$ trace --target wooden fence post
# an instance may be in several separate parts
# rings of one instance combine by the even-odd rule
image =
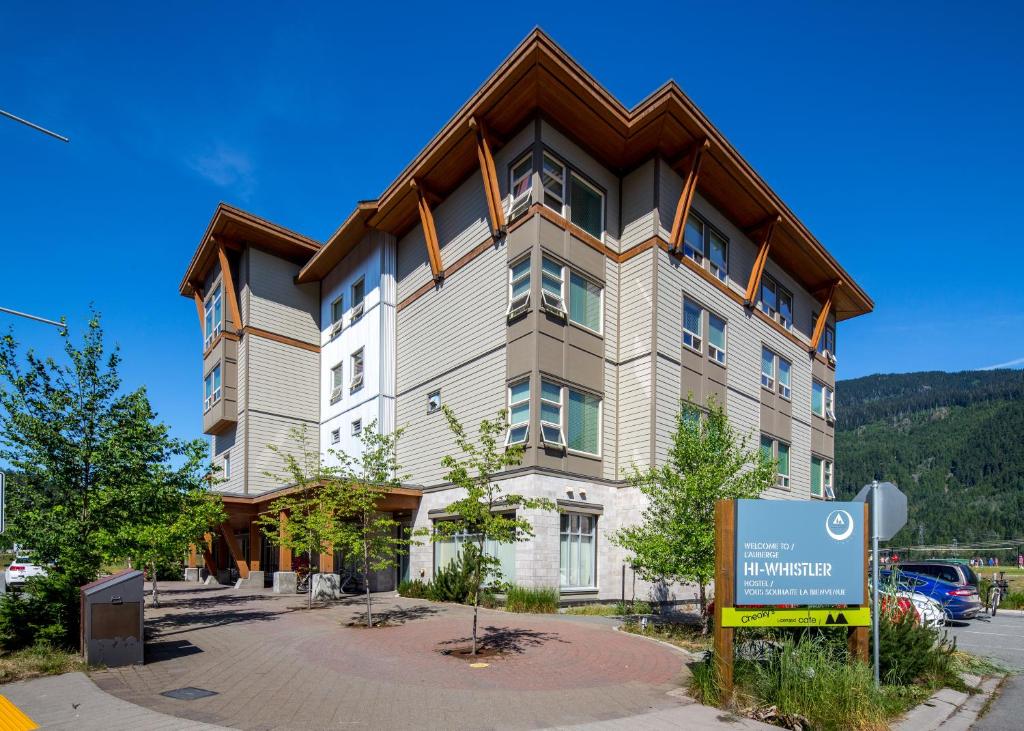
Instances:
[[[850,627],[848,637],[848,649],[851,662],[869,662],[869,650],[870,626],[864,627]],[[864,591],[862,606],[871,606],[868,577],[869,573],[870,544],[869,503],[865,501],[863,506],[864,546],[864,577],[863,581]]]
[[[723,704],[730,702],[733,692],[734,640],[735,628],[722,626],[723,609],[734,606],[735,536],[735,500],[717,500],[715,507],[715,574],[714,599],[715,605],[714,628],[714,666]]]

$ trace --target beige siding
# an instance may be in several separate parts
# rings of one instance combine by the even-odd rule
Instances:
[[[250,247],[248,312],[249,320],[246,324],[308,343],[319,344],[320,332],[318,323],[319,299],[319,284],[295,285],[294,280],[300,266]]]
[[[650,355],[645,355],[619,366],[619,391],[625,396],[618,402],[618,434],[619,438],[618,465],[620,473],[632,465],[645,466],[650,462],[650,440],[652,384]]]
[[[267,412],[284,417],[314,421],[318,421],[319,409],[318,353],[312,352],[257,336],[247,335],[249,355],[249,400],[248,407],[253,410]]]
[[[621,250],[627,250],[654,237],[657,233],[657,212],[655,208],[655,192],[654,187],[655,161],[650,159],[622,178],[622,223]]]
[[[257,494],[293,484],[294,480],[286,473],[282,458],[268,448],[274,445],[284,452],[299,455],[301,451],[297,443],[291,436],[291,429],[305,427],[310,450],[318,450],[318,425],[314,423],[306,423],[256,411],[249,411],[247,422],[249,437],[249,494]],[[273,476],[266,476],[268,471]]]
[[[648,251],[631,258],[620,266],[619,293],[620,328],[619,335],[619,362],[625,361],[640,355],[649,354],[651,350],[653,303],[654,293],[652,271],[653,251]]]

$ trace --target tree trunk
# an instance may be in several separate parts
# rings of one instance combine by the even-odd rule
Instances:
[[[476,558],[475,576],[474,609],[472,633],[472,655],[476,656],[478,643],[477,639],[479,599],[482,587],[482,569],[484,541],[482,532],[479,542],[478,551]]]
[[[363,549],[364,547],[364,578],[366,602],[367,628],[372,628],[372,620],[371,597],[369,583],[370,563],[368,537],[364,533]]]
[[[307,554],[307,579],[308,583],[307,592],[307,608],[311,610],[312,606],[313,593],[312,572],[312,549],[310,549]]]
[[[701,618],[701,634],[706,636],[708,629],[707,601],[706,592],[706,586],[703,582],[699,582],[699,598]]]
[[[151,562],[152,580],[152,593],[151,598],[152,600],[151,605],[154,607],[159,607],[157,576],[157,568],[155,562]]]

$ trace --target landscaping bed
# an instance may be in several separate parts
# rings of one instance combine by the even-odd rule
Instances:
[[[0,683],[6,683],[49,675],[54,675],[85,670],[86,666],[80,655],[51,647],[43,643],[28,648],[0,655]]]

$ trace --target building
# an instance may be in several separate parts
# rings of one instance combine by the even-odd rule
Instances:
[[[319,424],[321,446],[352,447],[351,434],[374,418],[384,428],[403,427],[398,459],[416,485],[388,498],[415,527],[430,528],[455,496],[445,480],[440,457],[457,451],[439,407],[449,405],[467,427],[509,409],[509,441],[525,445],[524,463],[502,475],[516,492],[557,500],[560,511],[531,513],[535,539],[499,549],[506,577],[526,586],[560,586],[564,596],[582,600],[619,596],[627,560],[607,536],[640,518],[642,499],[623,479],[625,469],[664,461],[681,398],[719,399],[735,427],[780,460],[778,483],[769,498],[827,498],[832,483],[836,324],[872,310],[872,301],[682,91],[671,81],[628,110],[538,29],[528,36],[377,200],[361,202],[323,246],[226,206],[219,208],[180,289],[204,313],[222,311],[226,329],[204,355],[206,371],[223,361],[220,401],[206,393],[207,432],[243,448],[241,476],[225,485],[226,500],[248,500],[256,510],[276,486],[254,474],[267,460],[265,442],[290,424]],[[233,263],[239,261],[233,296],[244,311],[240,336],[232,340],[228,307],[216,304],[218,273]],[[415,546],[402,571],[429,579],[436,564],[457,551],[457,543]],[[665,598],[690,598],[677,587],[655,587]]]

